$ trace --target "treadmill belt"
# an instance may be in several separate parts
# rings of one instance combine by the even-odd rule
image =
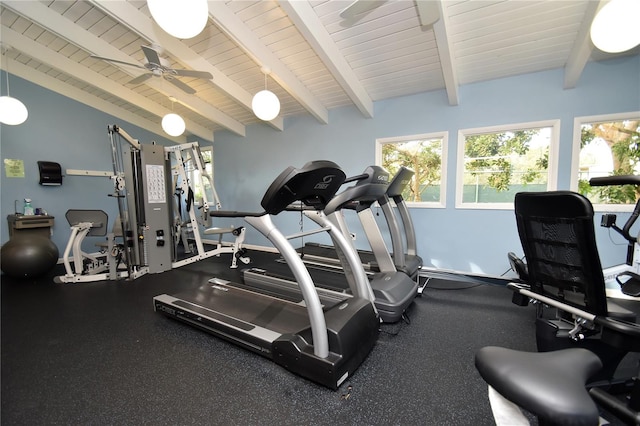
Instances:
[[[236,320],[226,315],[220,314],[216,312],[182,300],[178,300],[173,303],[177,306],[182,307],[189,310],[209,318],[224,322],[230,325],[243,330],[248,331],[254,328],[253,326],[244,322]]]
[[[307,264],[307,269],[316,287],[322,288],[337,292],[344,292],[349,290],[349,285],[343,271],[332,268],[323,267],[323,265]],[[291,281],[296,281],[288,265],[283,261],[272,262],[269,266],[265,268],[269,275],[276,278]]]
[[[244,323],[242,329],[251,328],[251,324],[282,334],[294,332],[309,324],[308,314],[306,307],[230,286],[209,283],[202,286],[195,292],[188,292],[174,296],[182,301],[185,307],[195,312],[194,305],[198,307],[200,314],[236,326],[236,323]]]
[[[337,253],[335,247],[331,246],[312,243],[308,243],[297,250],[303,258],[306,255],[327,259],[328,262],[334,262],[339,264]],[[377,262],[375,257],[371,251],[357,250],[358,257],[360,258],[362,264],[368,267],[377,267]]]

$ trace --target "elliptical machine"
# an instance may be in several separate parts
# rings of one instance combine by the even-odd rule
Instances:
[[[608,213],[602,215],[600,226],[612,229],[622,236],[627,242],[627,250],[625,263],[607,268],[603,269],[604,278],[607,285],[607,295],[610,297],[621,297],[620,292],[624,295],[634,298],[640,296],[640,247],[637,236],[631,236],[630,231],[640,215],[640,199],[638,199],[632,213],[624,224],[622,228],[616,225],[617,215]],[[592,178],[589,182],[591,186],[640,185],[640,176],[632,175],[622,175],[618,176],[609,176]],[[619,284],[620,289],[618,290],[616,283]]]
[[[601,218],[600,226],[612,229],[624,238],[627,243],[627,249],[625,263],[602,269],[606,285],[607,296],[616,298],[633,299],[640,297],[640,245],[638,241],[638,236],[634,236],[629,233],[640,215],[640,197],[636,202],[632,213],[621,228],[616,224],[617,214],[604,213]],[[640,176],[634,175],[621,175],[617,176],[595,177],[589,180],[591,186],[597,186],[640,185]],[[510,251],[507,255],[511,268],[517,275],[519,283],[527,284],[528,274],[526,262]]]

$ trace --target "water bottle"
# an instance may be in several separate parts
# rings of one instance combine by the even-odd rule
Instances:
[[[31,204],[31,199],[25,198],[24,201],[24,207],[23,211],[24,215],[34,215],[34,210]]]

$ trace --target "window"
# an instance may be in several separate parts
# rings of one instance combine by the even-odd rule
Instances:
[[[515,193],[523,191],[543,191],[556,189],[557,183],[556,170],[558,146],[559,120],[474,129],[460,130],[458,138],[458,164],[456,202],[457,208],[512,209]]]
[[[426,134],[376,139],[376,164],[388,170],[392,179],[402,165],[413,170],[415,174],[411,183],[405,190],[403,197],[409,206],[434,207],[444,207],[445,201],[446,188],[442,165],[446,163],[447,132],[441,133]]]
[[[205,174],[204,176],[200,176],[200,172],[194,160],[190,158],[187,163],[187,167],[190,185],[194,193],[194,199],[197,205],[202,205],[204,197],[205,197],[211,208],[215,208],[216,203],[218,203],[217,194],[213,185],[213,150],[211,146],[205,147],[200,147],[202,163],[204,168]]]
[[[640,174],[640,112],[576,118],[574,124],[574,141],[571,189],[581,193],[590,199],[596,209],[614,211],[631,211],[640,192],[635,186],[590,187],[589,180],[593,177],[633,174]]]

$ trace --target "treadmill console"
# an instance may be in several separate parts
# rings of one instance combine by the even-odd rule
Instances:
[[[346,175],[338,165],[330,161],[321,160],[308,162],[301,168],[288,167],[276,178],[267,190],[261,202],[262,206],[268,214],[275,215],[287,209],[290,204],[299,201],[317,210],[322,210],[339,189],[346,179]]]

